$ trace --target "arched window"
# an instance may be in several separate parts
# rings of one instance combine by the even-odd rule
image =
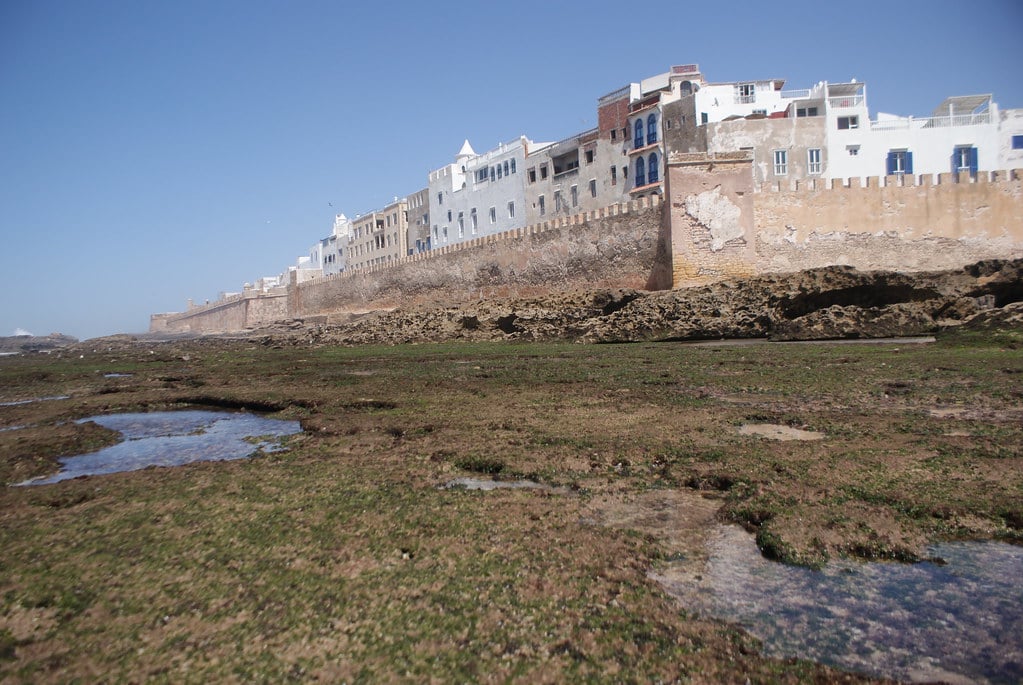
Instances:
[[[643,123],[642,119],[636,119],[634,126],[634,148],[638,148],[643,147],[644,143],[643,128]]]
[[[650,153],[647,166],[648,168],[648,179],[649,183],[655,183],[659,180],[658,157],[657,153]]]
[[[646,184],[645,175],[645,161],[643,157],[637,157],[636,162],[635,177],[634,181],[637,188]],[[637,122],[641,126],[643,122]]]
[[[656,143],[658,139],[657,128],[657,119],[656,114],[649,114],[647,121],[647,144],[651,144]]]

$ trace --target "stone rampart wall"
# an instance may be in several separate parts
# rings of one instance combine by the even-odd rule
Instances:
[[[151,319],[150,332],[175,332],[218,333],[242,330],[248,327],[269,323],[287,318],[287,291],[283,287],[268,292],[250,291],[230,296],[209,304],[192,307],[187,312],[153,315]]]
[[[483,297],[528,296],[556,291],[605,287],[670,288],[666,235],[661,233],[662,214],[659,196],[561,218],[539,224],[444,247],[368,269],[349,272],[290,285],[288,315],[294,317],[392,307],[465,302]]]
[[[972,180],[968,174],[952,175],[869,178],[842,183],[809,183],[781,188],[770,186],[756,195],[755,207],[757,272],[791,271],[833,264],[851,265],[863,270],[893,270],[912,271],[956,268],[982,259],[1022,257],[1023,249],[1023,171],[982,173]]]

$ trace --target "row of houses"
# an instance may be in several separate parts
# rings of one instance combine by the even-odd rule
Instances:
[[[386,264],[398,258],[553,219],[664,192],[665,163],[672,153],[749,151],[753,158],[754,187],[788,187],[792,182],[814,178],[825,180],[892,175],[921,175],[1023,168],[1023,109],[1000,110],[990,94],[948,97],[926,118],[869,112],[865,82],[819,83],[807,89],[787,90],[783,78],[717,83],[707,81],[696,64],[689,64],[620,88],[597,99],[597,127],[556,142],[537,142],[523,136],[478,154],[466,139],[452,162],[428,173],[427,186],[378,210],[351,219],[337,214],[331,234],[317,242],[290,270],[298,281]],[[291,274],[261,280],[259,287],[279,286]]]

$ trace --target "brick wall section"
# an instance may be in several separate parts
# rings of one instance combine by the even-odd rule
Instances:
[[[551,292],[608,287],[651,288],[670,286],[666,237],[662,231],[662,205],[658,198],[640,200],[453,245],[403,259],[383,267],[304,282],[290,286],[288,315],[293,318],[314,315],[423,304],[449,304],[486,297],[527,296]]]
[[[832,264],[846,264],[865,270],[933,270],[954,268],[987,258],[1014,258],[1023,256],[1023,174],[1016,172],[980,173],[973,182],[966,173],[957,178],[945,173],[932,180],[931,176],[851,179],[851,183],[803,182],[798,188],[769,186],[755,197],[756,245],[756,271],[762,272],[798,270]]]

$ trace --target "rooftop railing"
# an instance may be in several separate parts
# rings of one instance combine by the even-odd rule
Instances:
[[[805,99],[810,97],[811,90],[807,89],[799,89],[797,90],[782,90],[780,94],[781,98],[786,99]]]
[[[958,127],[987,124],[991,123],[991,112],[982,112],[981,113],[923,118],[917,118],[911,117],[877,121],[871,122],[871,129],[876,131]]]

